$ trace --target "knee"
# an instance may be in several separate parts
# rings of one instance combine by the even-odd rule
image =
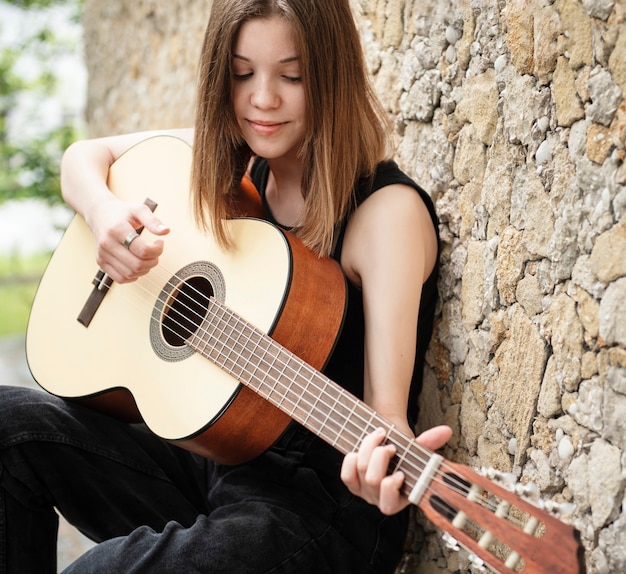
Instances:
[[[54,423],[53,413],[62,409],[63,401],[45,392],[38,390],[18,387],[0,386],[0,449],[15,443],[21,435],[43,431],[46,426]]]

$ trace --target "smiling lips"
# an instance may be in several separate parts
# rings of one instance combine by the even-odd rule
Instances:
[[[267,136],[272,135],[279,131],[286,123],[273,122],[258,120],[248,120],[250,126],[257,134]]]

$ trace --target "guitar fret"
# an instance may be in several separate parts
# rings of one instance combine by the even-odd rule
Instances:
[[[275,366],[278,359],[278,354],[274,353],[268,353],[272,349],[269,345],[265,350],[265,354],[264,357],[268,355],[271,357],[271,361],[268,362],[268,366],[266,372],[266,376],[269,380],[273,380],[278,384],[278,379],[275,374],[276,369]],[[280,400],[279,407],[284,399],[284,394]]]
[[[287,365],[286,361],[282,360],[282,368],[278,372],[273,379],[277,385],[285,376]],[[287,397],[287,393],[282,393],[280,401],[280,405],[284,404]],[[285,409],[288,415],[292,416],[292,413]],[[276,356],[279,357],[285,353],[280,353]]]
[[[292,369],[294,373],[292,380],[294,381],[299,380],[302,389],[300,393],[295,394],[293,407],[292,409],[291,416],[295,417],[296,412],[299,408],[303,414],[298,419],[302,424],[306,424],[306,419],[310,416],[311,412],[310,404],[307,408],[303,409],[301,406],[305,401],[307,393],[315,399],[315,395],[311,393],[310,384],[310,375],[307,381],[302,372],[302,365],[300,364],[297,369]]]
[[[251,334],[250,330],[243,329],[239,334],[238,340],[241,348],[239,355],[240,359],[242,362],[242,368],[239,377],[241,381],[249,385],[255,373],[250,371],[249,366],[252,364],[251,359],[255,356],[250,347],[251,339]]]
[[[331,387],[328,394],[332,396],[333,400],[332,403],[328,404],[328,411],[326,414],[323,424],[324,434],[329,442],[334,446],[338,444],[340,436],[340,425],[337,419],[336,414],[343,405],[341,400],[344,398],[344,394]]]
[[[373,431],[376,427],[371,425],[373,421],[376,417],[376,413],[372,412],[369,420],[362,430],[360,435],[354,446],[356,450],[356,448],[360,447],[364,438]]]
[[[334,404],[330,404],[327,400],[323,400],[324,409],[320,410],[323,417],[323,421],[321,418],[317,420],[320,435],[322,436],[331,444],[336,441],[336,435],[333,436],[331,441],[331,429],[328,423],[332,414],[336,409],[336,399]],[[334,389],[329,385],[328,380],[325,380],[323,387],[320,391],[320,396],[327,399],[332,397],[332,392]]]
[[[253,349],[251,352],[250,363],[254,365],[254,370],[249,373],[249,383],[252,388],[258,388],[258,384],[253,383],[261,379],[264,371],[261,367],[261,365],[265,357],[265,351],[262,356],[258,352],[260,348],[260,339],[254,331],[250,331],[249,340],[253,345]],[[258,371],[262,374],[257,375]],[[255,339],[253,341],[253,334]]]
[[[396,454],[395,458],[397,461],[393,468],[393,472],[397,471],[406,461],[412,445],[412,441],[406,440],[402,454]]]
[[[222,334],[225,335],[226,339],[221,341],[223,348],[226,352],[222,351],[222,362],[226,370],[232,375],[236,375],[236,369],[237,363],[232,359],[233,347],[232,343],[228,345],[228,340],[233,338],[233,328],[231,322],[231,317],[228,317],[225,322],[224,328],[222,330]]]
[[[219,306],[216,313],[212,316],[216,320],[214,324],[214,334],[213,338],[214,342],[211,348],[216,354],[214,360],[218,362],[219,365],[224,366],[223,361],[221,358],[223,350],[225,345],[219,335],[223,332],[223,311]]]
[[[211,355],[210,351],[214,350],[213,344],[210,344],[210,336],[213,329],[209,329],[204,326],[208,323],[211,328],[217,326],[210,320],[215,318],[213,314],[209,312],[202,326],[194,335],[193,340],[197,339],[199,343],[193,344],[195,349],[215,360]],[[208,310],[210,311],[212,306],[210,302]],[[198,344],[202,342],[202,345]]]
[[[302,400],[303,395],[302,393],[298,394],[293,392],[291,392],[292,398],[291,400],[292,404],[291,410],[289,414],[292,418],[296,418],[296,412],[298,409]],[[289,366],[291,362],[291,357],[289,357],[289,361],[285,361],[283,372],[288,366],[294,372],[293,376],[289,377],[289,381],[293,382],[297,380],[298,375],[298,371]]]
[[[333,404],[329,406],[329,409],[324,419],[321,424],[321,428],[322,428],[326,431],[326,435],[328,438],[328,431],[329,431],[328,427],[328,423],[330,419],[331,415],[334,411],[337,405],[339,396],[335,396]]]
[[[252,344],[252,348],[245,344],[241,344],[244,351],[249,351],[245,354],[240,352],[241,366],[241,370],[240,379],[247,382],[249,386],[258,392],[263,396],[259,383],[262,379],[263,370],[260,365],[266,360],[267,354],[267,348],[260,344],[264,342],[262,337],[260,337],[252,330],[248,328],[244,328],[239,335],[239,341],[244,336],[248,343]],[[253,372],[249,370],[248,367],[251,363],[254,368]],[[258,362],[252,362],[253,358],[258,358]],[[260,371],[262,376],[255,374]],[[260,356],[258,351],[261,350],[262,354]]]
[[[223,347],[222,358],[222,363],[224,368],[231,374],[235,374],[234,368],[235,364],[232,360],[231,355],[233,351],[232,344],[227,344],[229,339],[232,338],[232,327],[230,323],[230,318],[227,318],[225,322],[224,326],[221,333],[225,336],[225,341],[223,338],[221,341]]]
[[[283,357],[283,353],[279,351],[274,354],[274,359],[271,365],[269,375],[270,379],[277,381],[281,381],[284,376],[286,366],[285,361]],[[284,395],[281,401],[282,405],[286,397]]]
[[[269,379],[265,382],[269,385],[269,390],[265,393],[263,393],[264,398],[265,398],[274,404],[278,406],[284,398],[284,393],[279,393],[278,386],[280,382],[277,379],[273,380]],[[277,399],[272,397],[273,393],[279,396],[279,399]]]
[[[320,392],[316,395],[313,395],[314,399],[313,403],[310,406],[309,411],[306,416],[302,422],[303,425],[311,424],[312,427],[315,422],[314,420],[312,425],[309,421],[310,421],[311,417],[318,408],[319,403],[322,396]]]
[[[368,414],[371,412],[355,399],[353,407],[349,419],[345,421],[337,435],[339,439],[336,446],[343,444],[343,452],[349,452],[356,451],[359,447],[364,436],[363,431],[364,428],[373,430],[374,426],[370,423],[377,416],[372,410],[368,423],[364,427],[363,423],[367,420]],[[364,434],[367,434],[371,431],[369,430]],[[346,420],[347,416],[343,415]]]
[[[332,443],[331,443],[333,447],[336,447],[340,437],[345,435],[346,426],[351,419],[355,412],[357,406],[357,402],[353,402],[352,407],[350,411],[349,416],[344,418],[343,422]]]

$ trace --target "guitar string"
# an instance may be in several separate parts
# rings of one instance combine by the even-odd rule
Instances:
[[[228,326],[229,330],[221,328],[221,333],[227,336],[227,340],[239,343],[242,336],[254,344],[258,344],[258,341],[250,339],[248,331],[260,338],[273,349],[278,352],[278,355],[271,354],[272,358],[280,357],[281,354],[287,356],[283,361],[286,368],[289,370],[290,358],[294,356],[292,352],[283,348],[265,334],[259,333],[253,326],[247,325],[247,321],[241,318],[235,313],[221,302],[213,300],[213,305],[218,307],[219,311],[228,318],[234,318],[236,327],[234,329],[231,322],[218,317],[217,323]],[[406,473],[407,479],[413,479],[415,484],[417,481],[412,471],[416,467],[415,460],[411,461],[411,446],[415,447],[416,443],[405,435],[401,433],[392,425],[387,432],[387,439],[391,438],[394,433],[406,443],[403,451],[397,446],[402,444],[402,441],[396,439],[395,444],[398,450],[395,458],[399,460],[396,465],[396,469],[405,461],[409,469]],[[456,472],[451,479],[449,476],[447,483],[439,479],[438,476],[436,481],[451,490],[458,492],[466,498],[470,491],[467,484],[462,484],[456,480]],[[491,499],[486,499],[481,496],[470,501],[485,508],[490,512],[495,513],[498,509],[498,505],[493,503]],[[316,370],[305,363],[304,368],[309,371],[313,378],[309,379],[310,383],[314,383],[316,378],[320,379],[325,385],[328,380],[325,376],[320,377]],[[371,418],[367,425],[372,430],[378,426],[384,426],[390,424],[379,418],[379,424],[373,424]],[[510,515],[499,516],[511,523],[516,524],[521,530],[523,527],[521,521],[517,520],[512,520]],[[310,413],[314,404],[306,400],[307,389],[300,395],[310,407],[304,411]],[[404,483],[403,491],[408,495],[407,486],[408,480]],[[211,345],[211,348],[218,351],[218,354],[223,355],[218,349],[216,345]],[[478,524],[474,521],[466,516],[466,520],[470,523]],[[341,387],[337,387],[340,393],[347,394]],[[297,385],[297,380],[292,376],[290,379]],[[219,336],[218,339],[223,346],[224,342]],[[300,371],[293,371],[293,375],[298,375]],[[294,411],[298,406],[298,400],[294,405]],[[317,396],[313,393],[308,394],[312,394],[313,398],[317,400]],[[235,336],[231,335],[230,328],[234,332]],[[372,415],[377,414],[370,408]],[[244,357],[245,364],[248,364],[247,359]],[[211,326],[217,327],[212,321]],[[362,439],[363,435],[362,433],[358,440]],[[280,380],[273,379],[280,384]],[[320,396],[325,397],[323,391]],[[238,327],[243,323],[243,328]],[[243,348],[248,348],[244,343]],[[361,415],[361,421],[365,420]],[[342,428],[345,432],[345,424]],[[217,316],[214,312],[212,316]],[[367,427],[363,432],[367,432]],[[321,387],[317,385],[320,391]],[[212,339],[216,337],[211,336]]]
[[[216,299],[212,297],[212,301],[224,312],[228,313],[239,322],[247,324],[253,334],[257,334],[264,339],[266,338],[266,342],[274,347],[280,353],[286,354],[291,357],[294,357],[297,361],[301,363],[304,368],[309,371],[311,375],[318,375],[318,372],[304,362],[303,362],[287,349],[281,346],[268,336],[251,325],[241,317]],[[455,483],[455,488],[458,493],[466,497],[469,492],[469,489],[465,483],[457,479],[456,474],[457,471],[449,466],[444,462],[441,467],[447,467],[452,476],[447,476],[447,480],[445,482],[439,479],[436,481],[450,489],[451,483]],[[413,454],[408,449],[412,446],[418,450],[428,455],[428,451],[399,431],[392,427],[388,432],[388,439],[391,433],[395,433],[401,438],[408,442],[404,451],[400,458],[399,465],[404,459],[409,465],[411,461],[409,460],[407,455]],[[379,416],[379,425],[371,425],[372,420],[366,421],[361,415],[357,415],[357,418],[360,418],[362,423],[366,423],[372,428],[368,430],[373,430],[379,426],[385,426],[390,424]],[[204,317],[200,315],[193,309],[188,306],[183,304],[190,313],[194,314],[201,323],[204,322]],[[360,441],[367,432],[367,428],[366,431],[360,434],[356,434],[350,431],[346,434],[348,434]],[[207,330],[202,328],[202,324],[195,324],[193,325],[199,328],[197,330],[202,332],[210,337],[211,333]],[[491,503],[487,504],[484,504],[485,500],[481,498],[483,505],[491,511],[495,511],[496,505]],[[188,284],[192,291],[204,298],[207,296],[191,285]],[[307,402],[305,395],[307,392],[315,397],[308,389],[308,387],[303,387],[303,391],[300,396]],[[273,381],[280,386],[282,386],[289,390],[288,386],[281,382],[280,378],[278,378]],[[343,388],[337,385],[336,389],[339,393],[348,394]],[[286,362],[282,364],[283,368],[282,374],[288,368],[293,370]],[[407,477],[416,480],[417,478],[410,471],[406,473]],[[193,335],[194,333],[181,324],[177,322],[180,327],[188,331],[189,335]],[[335,408],[335,406],[326,403],[325,406],[332,412]],[[291,401],[293,405],[292,415],[298,407],[298,404]],[[425,465],[424,459],[418,456],[417,459],[421,465]],[[171,279],[167,279],[167,286],[175,286]],[[165,272],[173,278],[178,279],[175,274],[171,275],[168,271],[163,268]],[[250,361],[239,354],[239,358],[243,358],[246,364]],[[293,378],[294,386],[302,386]],[[320,388],[322,398],[326,396],[323,390]],[[322,375],[325,380],[324,382],[333,382]],[[253,372],[248,371],[249,376],[254,376]],[[280,395],[283,397],[287,396],[284,392]],[[150,290],[145,289],[148,293],[153,294]],[[413,465],[417,467],[415,460],[413,460]],[[309,401],[308,403],[309,407],[313,406]],[[319,418],[317,422],[323,424]],[[225,332],[222,328],[222,333],[225,334]],[[232,340],[232,336],[227,336]],[[311,413],[311,408],[307,412]],[[273,366],[266,362],[270,367]],[[163,302],[165,306],[168,303]],[[214,345],[213,347],[214,351],[216,349]],[[295,375],[299,374],[294,371]],[[219,354],[223,356],[223,352]],[[243,334],[240,331],[239,335]],[[347,429],[343,428],[344,432]],[[376,414],[373,410],[372,413]],[[336,403],[338,400],[336,397]]]
[[[334,383],[324,375],[318,372],[309,365],[303,362],[290,351],[277,343],[267,335],[259,331],[247,321],[221,302],[213,299],[213,305],[217,307],[222,313],[235,320],[235,325],[243,324],[244,329],[232,329],[236,336],[229,334],[225,329],[221,329],[221,333],[226,335],[227,339],[239,344],[239,339],[243,336],[255,345],[259,343],[254,341],[245,333],[248,331],[257,336],[263,341],[280,354],[286,355],[287,359],[283,361],[285,368],[289,368],[293,371],[293,376],[289,380],[293,382],[296,387],[298,384],[295,377],[300,373],[294,370],[289,367],[290,358],[295,358],[310,374],[309,385],[305,386],[303,391],[300,395],[303,399],[307,392],[317,400],[318,395],[308,391],[308,386],[315,383],[315,378],[320,379],[322,383],[336,385],[336,389],[339,394],[355,402],[355,404],[364,404],[355,398],[351,398],[351,395],[344,389]],[[396,429],[393,424],[387,431],[387,439],[390,439],[392,434],[396,434],[400,440],[390,441],[395,445],[398,450],[395,458],[399,459],[396,465],[396,469],[405,461],[410,464],[409,455],[411,455],[410,448],[417,446],[418,450],[421,450],[420,445],[410,438]],[[470,490],[467,485],[456,480],[456,471],[447,464],[443,464],[453,473],[453,477],[447,476],[447,483],[440,480],[436,481],[447,487],[456,482],[454,490],[463,496],[467,496]],[[370,412],[378,418],[378,424],[374,424],[371,418],[367,425],[371,431],[380,426],[386,426],[390,424],[377,414],[368,406],[364,405],[364,409]],[[487,499],[479,498],[481,505],[494,513],[499,507]],[[407,478],[418,479],[412,473],[413,468],[417,467],[414,459],[411,471],[406,472]],[[218,324],[224,324],[232,327],[232,325],[228,320],[218,319]],[[309,407],[305,412],[311,413],[315,405],[305,400]],[[316,385],[319,392],[319,396],[324,397],[326,396],[323,389],[318,385]],[[513,520],[509,517],[503,517],[509,521],[517,524],[521,528],[521,522]],[[405,443],[404,452],[400,454],[402,449],[398,448],[403,440]],[[273,382],[281,384],[280,378],[274,378]],[[363,416],[358,415],[362,422],[366,420]],[[423,464],[423,458],[417,457],[421,464]],[[294,405],[294,411],[298,406],[298,400]],[[217,351],[217,347],[214,344],[211,348]],[[248,361],[246,357],[242,357],[247,365]],[[288,391],[290,386],[282,384]],[[366,431],[358,437],[361,440]],[[215,338],[208,331],[207,333],[211,338]],[[332,411],[334,407],[330,405],[329,409]],[[219,350],[217,354],[224,355]],[[341,429],[345,431],[345,424]],[[223,345],[223,340],[219,340]],[[246,344],[242,346],[246,349]],[[474,504],[478,501],[473,500]],[[276,354],[271,356],[275,358]],[[283,392],[282,396],[286,396]],[[354,414],[354,407],[352,411]],[[358,436],[353,434],[354,437]]]
[[[392,426],[388,431],[387,439],[391,438],[390,435],[394,434],[406,441],[411,441],[407,445],[398,464],[402,464],[402,460],[406,462],[408,468],[405,472],[406,477],[415,481],[420,477],[419,467],[424,468],[428,459],[430,458],[430,453],[423,447],[396,429]],[[466,497],[469,493],[469,489],[466,483],[458,479],[456,475],[457,471],[448,465],[444,460],[440,468],[446,468],[452,475],[447,475],[445,481],[439,477],[439,471],[433,480],[449,489],[454,490],[461,495]],[[377,414],[380,424],[371,426],[372,420],[367,420],[359,414],[354,415],[364,424],[372,427],[370,429],[366,429],[361,433],[354,433],[353,431],[343,428],[345,432],[359,443],[362,439],[370,430],[374,430],[380,426],[384,427],[390,424]],[[156,273],[151,273],[136,281],[143,291],[153,297],[155,293],[150,289],[145,287],[143,283],[149,282],[158,289],[158,283],[151,278]],[[182,303],[181,306],[185,307],[191,314],[195,315],[200,322],[199,324],[194,324],[197,330],[210,337],[211,333],[207,330],[202,328],[202,323],[206,319],[186,304]],[[164,287],[159,291],[166,287],[171,287],[176,288],[177,284],[172,281],[173,279],[181,283],[185,280],[178,278],[176,274],[172,274],[160,264],[158,268],[163,270],[170,278],[164,281]],[[253,331],[258,331],[258,334],[263,338],[267,337],[270,344],[275,345],[278,351],[294,357],[300,361],[295,355],[274,341],[265,334],[254,327],[250,325]],[[493,512],[497,509],[496,505],[483,497],[481,497],[480,502],[482,506]],[[229,310],[221,301],[219,304],[220,309],[228,311],[239,321],[247,323],[243,318]],[[307,388],[302,386],[294,380],[294,386],[302,389],[302,394],[305,404],[308,400],[304,398],[304,393],[313,394]],[[198,290],[192,285],[187,282],[187,286],[203,298],[208,298],[205,294]],[[312,374],[319,374],[306,363],[302,361],[302,366]],[[180,322],[175,321],[181,329],[187,331],[190,336],[195,334]],[[275,379],[276,386],[281,386],[288,390],[288,386],[281,382],[280,378]],[[164,305],[164,309],[169,306],[167,302],[160,299],[160,293],[156,300]],[[331,413],[336,409],[336,405],[332,405],[324,403]],[[337,386],[337,391],[341,394],[348,393],[342,387]],[[412,465],[418,469],[418,474],[414,476]],[[510,516],[506,519],[520,525],[519,519],[512,521]],[[147,304],[152,305],[147,299],[141,298],[142,302]],[[294,370],[283,362],[283,371],[288,368]],[[326,423],[320,419],[316,421],[321,425]],[[325,396],[324,390],[320,389],[322,398]],[[292,402],[294,406],[294,411],[298,408],[297,404]],[[419,452],[409,452],[410,447]],[[247,372],[252,376],[254,376],[254,372]],[[272,365],[266,361],[265,361],[270,368]],[[423,455],[429,457],[424,460]],[[212,298],[215,303],[218,299]],[[152,316],[150,320],[155,320]],[[409,460],[409,455],[413,461]],[[185,318],[180,312],[181,317]],[[329,381],[323,374],[322,376]],[[283,392],[282,397],[286,396]],[[401,450],[394,444],[399,451]]]

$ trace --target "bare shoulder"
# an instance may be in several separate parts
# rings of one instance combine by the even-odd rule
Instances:
[[[428,208],[419,193],[412,187],[402,184],[393,184],[379,189],[363,202],[355,211],[351,217],[346,232],[342,254],[342,266],[349,279],[359,285],[363,271],[366,267],[384,264],[391,253],[411,255],[422,258],[426,277],[433,268],[437,255],[437,237],[433,221]]]

